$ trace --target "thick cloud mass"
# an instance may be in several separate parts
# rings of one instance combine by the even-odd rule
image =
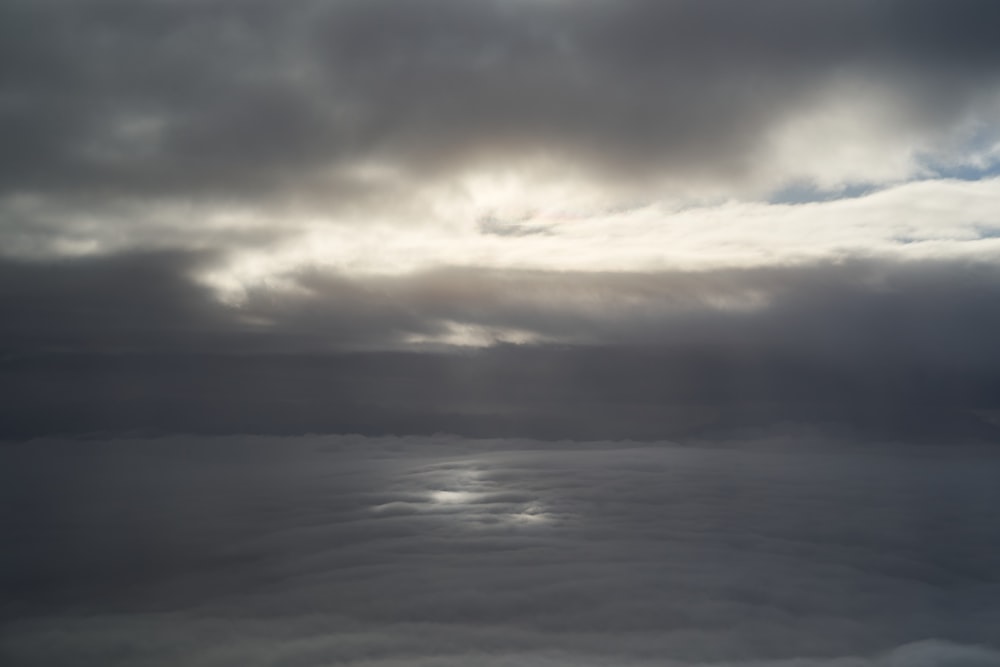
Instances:
[[[871,121],[882,143],[916,133],[927,150],[961,124],[989,111],[1000,71],[1000,53],[991,28],[1000,16],[990,0],[799,2],[595,0],[543,2],[508,0],[406,2],[401,0],[258,2],[7,2],[4,8],[4,190],[247,195],[328,184],[327,171],[349,191],[351,166],[375,162],[426,175],[499,159],[548,155],[576,161],[607,176],[664,172],[693,179],[769,179],[768,170],[785,168],[772,153],[773,132],[824,100],[829,90],[872,91],[891,122]],[[803,153],[795,156],[812,164],[821,156]]]
[[[95,197],[250,200],[258,206],[273,198],[304,198],[312,208],[342,206],[344,201],[407,197],[427,181],[454,179],[468,169],[503,170],[540,160],[557,171],[587,173],[598,180],[631,185],[666,176],[671,188],[690,183],[724,190],[742,183],[776,187],[789,179],[817,179],[826,185],[905,178],[924,159],[963,163],[998,139],[995,117],[1000,55],[991,27],[1000,18],[991,0],[914,0],[828,2],[701,0],[647,1],[401,0],[198,2],[87,0],[37,2],[12,0],[2,7],[3,153],[0,164],[0,193],[74,197],[75,205],[93,206]]]
[[[235,439],[32,443],[0,450],[5,548],[0,554],[4,626],[0,647],[6,665],[104,665],[268,665],[448,665],[838,667],[991,667],[1000,661],[998,466],[996,452],[988,449],[861,447],[800,437],[777,441],[709,443],[696,447],[424,439]]]
[[[819,329],[861,331],[886,296],[880,275],[942,276],[922,303],[925,277],[903,278],[902,319],[875,327],[916,330],[914,344],[937,356],[978,355],[994,323],[987,313],[976,330],[915,316],[923,308],[964,324],[995,289],[989,264],[997,262],[997,166],[1000,162],[1000,51],[990,29],[1000,17],[992,0],[877,2],[571,0],[198,2],[93,0],[36,2],[15,0],[0,7],[0,141],[0,255],[3,259],[6,357],[32,350],[116,353],[138,349],[373,350],[498,343],[624,345],[749,338],[749,345],[811,347]],[[965,292],[958,277],[970,263],[981,282]],[[755,319],[721,311],[774,310]],[[817,324],[804,333],[790,313]]]
[[[937,176],[994,174],[1000,153],[1000,51],[992,34],[998,11],[991,0],[801,2],[530,0],[398,0],[261,2],[134,0],[8,1],[0,9],[0,142],[0,247],[5,256],[44,257],[178,248],[252,254],[252,283],[275,278],[263,265],[276,254],[296,266],[318,263],[349,270],[374,263],[382,271],[407,263],[398,255],[418,255],[479,230],[552,229],[552,218],[603,214],[666,201],[656,228],[667,226],[671,206],[812,190],[828,194]],[[461,246],[433,254],[433,265],[490,263],[498,249]],[[372,259],[400,229],[432,231],[381,262]],[[727,247],[744,244],[738,234],[695,249],[699,255],[728,256]],[[339,253],[353,232],[367,241],[356,253]],[[961,211],[947,211],[942,222],[993,225],[995,220],[956,221]],[[517,218],[541,212],[551,219],[523,228]],[[674,246],[678,239],[668,236],[651,242]],[[607,239],[606,229],[591,236],[595,244]]]
[[[657,438],[784,422],[814,424],[905,439],[994,439],[1000,398],[1000,325],[994,305],[1000,300],[1000,278],[993,263],[852,261],[815,266],[646,274],[580,274],[445,270],[394,278],[355,278],[313,271],[296,277],[295,289],[253,292],[241,307],[224,306],[188,276],[205,258],[180,255],[145,255],[123,259],[4,264],[0,305],[9,316],[0,325],[0,340],[8,354],[0,363],[0,390],[8,407],[0,421],[5,438],[57,433],[128,432],[276,433],[355,432],[372,434],[453,432],[482,437],[513,435],[553,438]],[[441,337],[484,348],[421,344]]]

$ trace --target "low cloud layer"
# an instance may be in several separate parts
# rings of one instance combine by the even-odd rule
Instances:
[[[105,442],[42,442],[0,450],[6,548],[0,556],[4,584],[2,656],[15,665],[267,665],[540,665],[824,667],[989,667],[1000,657],[997,565],[997,458],[991,449],[857,447],[841,442],[800,436],[781,440],[733,441],[699,446],[467,441],[445,438],[181,439]]]
[[[797,266],[668,273],[569,273],[451,269],[394,277],[356,278],[317,270],[288,276],[288,283],[250,292],[241,305],[225,305],[193,277],[210,256],[161,254],[40,264],[6,262],[0,304],[9,315],[0,328],[5,351],[0,382],[6,404],[2,433],[7,439],[54,433],[127,432],[281,433],[356,432],[373,434],[450,432],[479,436],[651,438],[780,422],[820,424],[903,439],[993,438],[1000,400],[997,303],[1000,279],[994,264],[981,262],[857,260]]]

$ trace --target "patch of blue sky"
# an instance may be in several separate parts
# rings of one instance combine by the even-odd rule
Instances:
[[[887,184],[865,183],[852,183],[836,188],[822,188],[809,181],[795,181],[786,184],[772,192],[765,200],[770,204],[796,205],[862,197],[882,189]],[[973,182],[1000,177],[1000,152],[981,154],[974,160],[946,162],[935,159],[929,156],[919,160],[918,175],[913,181],[926,180],[951,179]]]
[[[995,159],[990,162],[975,164],[940,165],[927,165],[933,174],[933,178],[943,178],[970,181],[977,181],[1000,176],[1000,159]]]
[[[979,236],[979,239],[996,238],[1000,238],[1000,223],[995,224],[984,224],[976,225],[975,228]]]
[[[835,200],[861,197],[870,194],[878,189],[877,185],[870,183],[860,183],[850,184],[834,189],[819,188],[815,183],[804,181],[796,181],[787,184],[771,193],[766,200],[768,204],[779,204],[792,205],[831,201]]]

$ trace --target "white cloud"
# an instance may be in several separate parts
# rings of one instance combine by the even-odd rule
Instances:
[[[493,200],[485,206],[471,198],[442,218],[411,227],[400,221],[374,225],[343,224],[335,220],[316,219],[302,225],[298,234],[273,247],[238,251],[205,278],[232,297],[243,287],[277,279],[304,268],[334,269],[346,275],[397,275],[441,267],[468,267],[549,271],[618,272],[672,270],[703,270],[788,264],[861,256],[887,256],[898,259],[994,258],[1000,255],[1000,178],[980,181],[927,180],[897,186],[859,197],[793,205],[735,201],[685,207],[661,202],[619,211],[585,206],[533,206],[522,190],[503,186],[502,205]],[[491,215],[488,229],[479,221]]]
[[[586,272],[646,272],[768,266],[854,257],[884,256],[899,259],[971,258],[990,261],[1000,255],[1000,178],[972,181],[933,179],[896,185],[861,196],[795,204],[729,200],[717,203],[666,200],[627,205],[591,183],[567,181],[534,184],[528,175],[507,172],[492,181],[481,173],[462,188],[425,189],[422,206],[383,210],[375,220],[344,211],[328,215],[296,206],[255,209],[207,204],[114,204],[95,211],[23,196],[7,199],[3,213],[14,222],[0,230],[0,245],[8,256],[51,257],[103,254],[155,248],[187,248],[221,253],[201,277],[228,300],[240,301],[243,290],[262,286],[294,288],[290,276],[304,269],[334,270],[346,276],[396,276],[443,267]],[[520,338],[519,333],[455,331],[455,338]]]

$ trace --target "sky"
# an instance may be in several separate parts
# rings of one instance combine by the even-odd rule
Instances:
[[[93,665],[434,666],[986,667],[999,664],[995,492],[1000,410],[1000,3],[978,0],[0,0],[0,458],[10,500],[0,532],[19,546],[3,556],[10,602],[0,604],[0,658],[21,665]]]
[[[997,349],[1000,234],[1000,54],[993,30],[1000,12],[989,0],[708,1],[498,0],[358,1],[8,0],[3,3],[0,186],[0,393],[16,408],[2,420],[4,438],[91,433],[319,433],[512,435],[530,437],[669,437],[787,422],[823,423],[886,437],[993,437],[1000,398]],[[716,416],[675,420],[675,412]]]

